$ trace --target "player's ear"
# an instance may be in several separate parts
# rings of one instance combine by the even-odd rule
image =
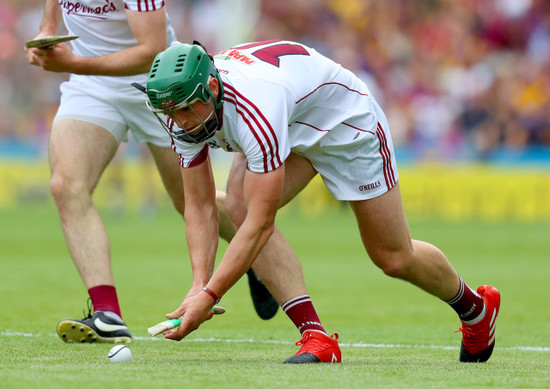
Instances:
[[[217,100],[219,93],[219,83],[216,77],[211,77],[208,83],[208,86],[215,98]]]

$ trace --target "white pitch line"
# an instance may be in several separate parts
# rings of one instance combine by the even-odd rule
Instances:
[[[364,343],[360,342],[358,343],[339,343],[340,347],[348,348],[396,348],[419,349],[432,349],[455,350],[460,348],[456,346],[430,345],[415,345],[393,344],[386,344]],[[203,338],[196,338],[194,339],[186,339],[185,342],[207,342],[230,343],[247,343],[274,344],[291,345],[295,342],[275,340],[246,338],[238,339]],[[499,348],[500,350],[511,351],[549,352],[550,352],[550,347],[530,346],[516,346],[510,347]],[[14,331],[1,331],[0,336],[11,337],[37,337],[44,336],[43,334],[18,332]],[[156,341],[168,341],[161,337],[144,337],[134,336],[133,340]],[[48,333],[47,336],[53,336],[57,337],[57,334],[52,333]]]

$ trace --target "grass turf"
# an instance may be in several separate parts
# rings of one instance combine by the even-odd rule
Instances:
[[[119,215],[103,212],[111,243],[114,272],[124,317],[136,339],[130,346],[134,356],[133,363],[115,364],[107,360],[110,344],[66,345],[55,336],[55,325],[63,317],[81,318],[88,296],[67,253],[54,206],[30,206],[0,211],[3,228],[0,238],[0,306],[3,312],[0,326],[0,387],[121,387],[146,388],[177,384],[189,387],[384,387],[550,387],[550,317],[547,282],[550,266],[547,259],[550,250],[549,225],[529,224],[448,223],[428,221],[410,222],[412,236],[435,244],[445,251],[457,270],[472,287],[491,282],[502,292],[502,306],[497,327],[497,342],[493,356],[487,364],[461,364],[457,361],[460,335],[453,332],[459,325],[455,315],[446,305],[406,283],[386,277],[370,262],[361,245],[353,216],[347,210],[307,217],[288,211],[281,214],[278,224],[301,258],[308,288],[323,322],[329,331],[339,332],[343,356],[342,365],[292,366],[282,365],[282,360],[296,351],[297,331],[281,311],[270,321],[263,321],[254,314],[245,280],[241,280],[222,300],[227,313],[208,322],[182,342],[151,340],[145,329],[159,321],[179,304],[187,291],[190,279],[183,224],[175,213],[162,210],[157,216]]]

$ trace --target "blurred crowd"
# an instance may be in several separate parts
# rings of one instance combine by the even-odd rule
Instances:
[[[504,149],[521,150],[550,147],[550,0],[384,0],[166,0],[179,41],[200,40],[212,53],[246,41],[277,39],[295,40],[309,45],[355,72],[367,83],[387,114],[395,145],[419,159],[489,159],[494,153]],[[26,63],[23,51],[23,42],[37,35],[44,2],[36,0],[0,0],[0,144],[33,144],[40,153],[45,149],[49,128],[59,97],[58,86],[68,75],[49,73]]]

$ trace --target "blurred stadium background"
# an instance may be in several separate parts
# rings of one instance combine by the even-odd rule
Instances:
[[[272,39],[291,39],[308,44],[354,71],[365,80],[387,113],[396,148],[406,210],[410,218],[499,221],[510,220],[528,222],[550,221],[550,4],[548,0],[464,0],[459,2],[438,0],[188,0],[166,0],[179,41],[200,40],[213,53],[241,42]],[[50,125],[58,103],[59,85],[68,75],[49,73],[26,63],[22,44],[37,35],[44,2],[36,0],[0,0],[0,190],[0,210],[32,203],[53,204],[48,187],[47,143]],[[141,147],[132,141],[123,147],[106,173],[96,193],[98,205],[116,211],[153,212],[169,204],[150,160]],[[290,209],[303,212],[314,212],[337,206],[320,181],[315,181]],[[220,188],[229,163],[228,154],[214,153]]]

